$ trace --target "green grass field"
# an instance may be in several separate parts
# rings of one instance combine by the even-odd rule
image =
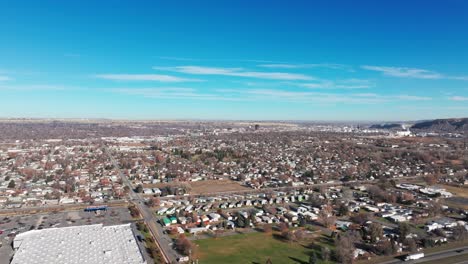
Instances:
[[[204,239],[195,241],[197,245],[199,264],[239,263],[243,263],[250,264],[255,263],[264,264],[269,257],[274,264],[289,263],[298,263],[307,264],[310,255],[314,250],[307,247],[308,243],[294,243],[286,242],[276,238],[271,234],[260,233],[256,233],[242,234],[219,238]]]

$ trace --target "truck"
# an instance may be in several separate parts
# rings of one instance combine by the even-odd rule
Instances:
[[[404,260],[406,261],[415,260],[419,259],[424,257],[424,253],[417,253],[415,254],[410,254],[406,256]]]

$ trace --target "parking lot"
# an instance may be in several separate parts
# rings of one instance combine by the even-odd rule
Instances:
[[[62,212],[43,214],[3,217],[0,218],[0,231],[1,229],[0,239],[2,246],[0,249],[0,264],[9,264],[13,254],[12,242],[15,234],[25,232],[29,230],[38,229],[84,225],[100,224],[107,225],[114,225],[128,223],[133,221],[128,209],[123,207],[119,208],[110,208],[106,211],[94,212],[85,212],[82,210],[78,211]]]

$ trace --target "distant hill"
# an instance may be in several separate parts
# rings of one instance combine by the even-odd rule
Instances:
[[[411,128],[413,129],[426,130],[434,131],[453,132],[457,132],[468,131],[468,118],[453,118],[451,119],[438,119],[429,121],[425,121],[414,124]]]
[[[372,129],[403,129],[403,125],[402,124],[394,123],[390,123],[388,124],[375,124],[370,126],[369,128]]]

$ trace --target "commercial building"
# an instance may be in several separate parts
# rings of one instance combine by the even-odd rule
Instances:
[[[110,226],[103,226],[101,223],[96,225],[78,226],[27,231],[16,236],[13,243],[15,251],[11,264],[22,264],[26,263],[31,264],[93,264],[112,264],[116,263],[127,264],[146,264],[136,240],[130,224]]]

